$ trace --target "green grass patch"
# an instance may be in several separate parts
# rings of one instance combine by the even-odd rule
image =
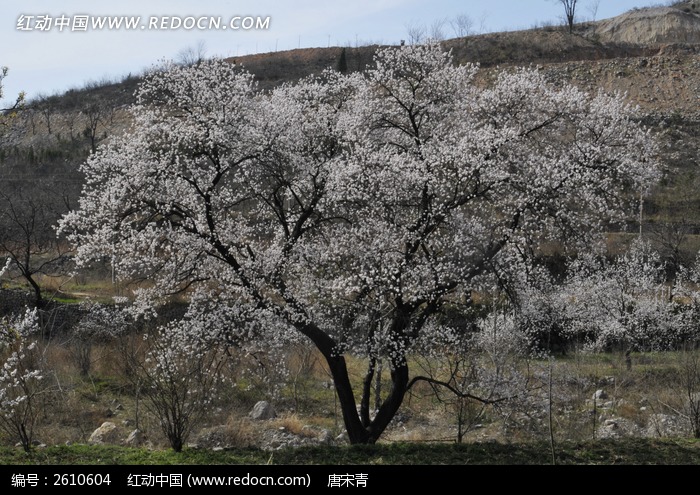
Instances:
[[[97,446],[79,445],[38,448],[26,455],[20,448],[0,447],[0,464],[7,465],[547,465],[552,463],[552,453],[548,442],[510,444],[489,442],[466,444],[439,444],[403,443],[362,446],[290,448],[272,452],[251,448],[230,449],[222,451],[187,449],[180,453],[169,450],[155,450],[128,448],[116,446]],[[555,445],[556,463],[563,465],[700,465],[700,441],[685,439],[622,439],[594,441],[582,443],[569,442]]]

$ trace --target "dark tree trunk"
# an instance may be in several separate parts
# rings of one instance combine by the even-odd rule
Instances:
[[[44,305],[41,288],[38,284],[34,278],[32,273],[30,272],[29,255],[27,255],[26,260],[21,264],[15,257],[15,264],[19,269],[22,276],[29,284],[34,292],[35,306],[38,309],[43,309]]]
[[[354,396],[347,369],[346,361],[342,355],[338,354],[336,341],[312,323],[298,325],[297,329],[311,340],[324,357],[328,365],[335,387],[349,439],[352,444],[363,444],[370,443],[369,434],[362,424],[356,408],[357,403]]]
[[[338,354],[335,341],[312,323],[297,327],[303,334],[310,338],[325,358],[332,376],[348,437],[351,444],[375,444],[394,417],[401,405],[406,394],[409,381],[409,369],[403,358],[400,363],[394,365],[391,373],[392,387],[388,396],[379,409],[374,419],[364,424],[357,409],[357,403],[349,377],[346,362],[343,356]],[[362,397],[362,404],[369,404],[369,397]]]
[[[395,416],[403,402],[409,381],[409,370],[407,365],[403,364],[392,369],[391,374],[392,386],[389,394],[387,398],[382,404],[376,416],[368,428],[371,439],[371,443],[375,443],[386,429]]]
[[[40,286],[37,283],[31,276],[26,277],[32,288],[34,292],[35,304],[37,309],[43,309],[44,305],[44,301],[42,295]]]

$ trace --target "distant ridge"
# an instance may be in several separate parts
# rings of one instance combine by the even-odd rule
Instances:
[[[658,7],[654,8],[635,9],[613,18],[597,22],[594,32],[602,43],[624,43],[645,45],[667,43],[700,43],[700,13],[689,7],[682,9],[670,7]]]
[[[700,12],[693,1],[669,7],[654,7],[632,10],[613,18],[575,25],[574,35],[570,35],[564,26],[552,26],[516,31],[482,34],[446,40],[442,42],[446,49],[451,49],[456,63],[477,63],[484,67],[492,67],[498,65],[514,65],[602,60],[656,55],[668,49],[669,45],[700,45]],[[242,65],[256,76],[261,88],[266,89],[313,74],[317,74],[328,68],[337,68],[341,55],[344,50],[349,72],[363,70],[372,63],[378,45],[352,47],[307,48],[235,57],[227,59]]]

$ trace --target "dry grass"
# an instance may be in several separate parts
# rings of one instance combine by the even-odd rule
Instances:
[[[680,353],[632,354],[632,368],[628,369],[623,354],[593,354],[573,353],[554,361],[552,369],[553,392],[550,396],[544,385],[547,380],[547,362],[522,363],[540,375],[534,375],[528,401],[499,408],[470,403],[468,414],[472,415],[464,437],[465,442],[497,441],[505,443],[549,439],[549,406],[550,400],[555,441],[588,441],[606,436],[645,435],[663,436],[680,430],[664,430],[655,423],[673,416],[676,425],[683,423],[684,391],[678,387],[678,372],[682,362]],[[124,439],[136,427],[144,432],[156,448],[167,448],[156,419],[143,408],[143,394],[124,374],[123,358],[117,342],[95,345],[92,350],[93,364],[89,376],[80,376],[67,340],[55,339],[43,348],[50,372],[46,376],[50,390],[44,402],[37,438],[46,444],[86,443],[91,433],[105,421],[115,422],[123,432]],[[272,421],[254,422],[246,416],[254,402],[265,396],[260,391],[229,382],[209,414],[195,430],[190,440],[203,445],[255,446],[265,430],[283,431],[303,439],[313,439],[322,428],[335,436],[342,431],[342,416],[322,361],[310,349],[297,349],[288,357],[293,368],[274,403],[278,416]],[[384,435],[382,442],[454,442],[457,437],[457,410],[454,405],[438,401],[429,386],[420,383],[407,397],[395,420]],[[358,387],[365,373],[365,361],[348,358],[352,381]],[[382,388],[389,390],[389,374],[385,369]],[[602,391],[603,397],[592,401],[596,391]],[[612,423],[622,424],[616,431]],[[683,431],[688,435],[691,430],[687,426]],[[5,443],[15,443],[6,437]]]
[[[236,448],[246,448],[254,445],[257,435],[256,425],[246,418],[231,414],[225,424],[218,426],[204,427],[194,436],[192,440],[194,444],[201,448],[213,448],[217,447]]]
[[[309,418],[303,418],[295,413],[286,412],[269,423],[269,426],[273,428],[282,429],[287,432],[303,438],[312,438],[316,435],[311,429],[307,427],[309,424]]]

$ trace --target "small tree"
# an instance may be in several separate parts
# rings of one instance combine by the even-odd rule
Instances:
[[[7,124],[8,118],[12,118],[15,114],[15,110],[19,108],[23,105],[25,97],[25,93],[21,92],[18,96],[12,107],[4,109],[0,108],[0,132]],[[0,102],[4,95],[2,82],[7,76],[9,72],[8,68],[4,66],[0,66]]]
[[[36,341],[31,340],[38,329],[35,312],[28,312],[21,318],[0,318],[0,388],[0,427],[7,435],[18,440],[26,453],[31,450],[37,418],[40,413],[39,399],[43,390],[42,385],[43,378],[41,360]]]
[[[572,34],[574,25],[578,0],[553,0],[562,6],[564,10],[564,15],[565,21],[569,29],[569,33]]]
[[[671,388],[676,392],[679,399],[682,415],[687,421],[695,439],[700,439],[700,351],[697,340],[688,342],[678,354],[679,358],[676,370],[677,378]]]
[[[444,28],[447,23],[447,19],[436,19],[430,24],[429,38],[431,42],[437,42],[445,40],[445,35]]]
[[[80,113],[84,116],[85,126],[83,132],[84,136],[89,139],[91,150],[94,153],[97,149],[97,143],[99,139],[99,131],[100,127],[104,127],[107,122],[109,112],[106,102],[88,101],[85,104]]]
[[[68,209],[62,197],[58,196],[55,184],[51,187],[45,186],[37,179],[29,189],[9,180],[0,186],[0,249],[10,260],[12,270],[8,272],[24,279],[30,286],[34,294],[36,308],[41,308],[44,304],[44,298],[40,284],[40,275],[56,276],[62,273],[69,258],[64,241],[56,237],[54,229],[59,218]]]
[[[67,345],[81,376],[85,377],[89,375],[94,361],[93,350],[96,344],[109,342],[127,331],[129,327],[125,312],[121,311],[118,306],[114,307],[91,302],[84,302],[79,305],[82,316],[79,322],[69,330]]]
[[[600,4],[600,0],[590,0],[589,7],[588,5],[588,10],[591,15],[591,19],[592,21],[596,21]]]
[[[406,28],[408,37],[408,41],[409,45],[417,45],[421,44],[425,42],[427,37],[427,29],[426,24],[415,21],[406,24]]]
[[[465,14],[461,14],[450,20],[450,24],[454,32],[455,36],[459,38],[471,35],[473,33],[474,23],[473,19],[469,16]]]
[[[418,352],[417,364],[422,374],[415,377],[412,384],[427,383],[435,397],[446,409],[454,414],[457,427],[457,443],[462,443],[466,433],[491,412],[507,419],[513,412],[525,410],[524,404],[531,405],[532,392],[537,385],[530,375],[531,368],[526,364],[530,357],[530,348],[525,334],[520,331],[511,315],[493,311],[483,318],[477,318],[471,329],[443,328],[440,332],[444,342],[436,347],[435,341],[425,347],[425,352]]]
[[[127,355],[128,375],[143,396],[145,408],[157,418],[162,431],[173,450],[180,453],[193,430],[207,414],[213,400],[217,398],[217,387],[221,379],[220,372],[226,358],[225,347],[220,339],[213,335],[205,328],[199,328],[193,332],[195,324],[192,320],[183,320],[159,328],[155,334],[144,334],[145,361],[141,353],[131,353]]]
[[[567,304],[559,304],[564,325],[571,339],[579,340],[590,350],[655,351],[674,349],[686,338],[686,327],[680,323],[683,315],[682,307],[671,297],[672,287],[665,283],[665,267],[658,254],[647,243],[637,240],[628,251],[610,261],[601,256],[584,256],[572,263],[569,268],[569,275],[562,287],[559,296]]]
[[[37,111],[43,116],[48,134],[52,134],[51,120],[53,115],[57,112],[58,96],[39,95],[32,106]]]
[[[206,42],[203,40],[199,40],[195,45],[189,46],[179,51],[176,58],[177,63],[185,66],[189,66],[197,64],[205,60],[207,51]]]
[[[337,65],[337,71],[343,74],[347,73],[348,69],[347,59],[346,48],[342,48],[340,56]]]
[[[14,110],[20,107],[24,104],[24,100],[25,94],[23,92],[16,96],[17,98],[11,108],[4,108],[0,109],[0,112],[9,113],[10,116],[12,116]],[[5,94],[2,87],[2,82],[7,76],[10,71],[7,67],[0,66],[0,98],[2,98]],[[4,123],[2,119],[0,119],[0,123]]]

